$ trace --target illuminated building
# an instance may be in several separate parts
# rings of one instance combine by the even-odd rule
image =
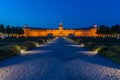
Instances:
[[[34,28],[30,28],[26,25],[25,24],[24,31],[24,36],[27,37],[44,37],[52,35],[52,36],[57,37],[58,37],[62,36],[67,37],[71,35],[78,37],[96,37],[97,36],[96,32],[98,28],[97,27],[95,24],[94,26],[90,28],[86,28],[74,29],[64,29],[61,21],[58,29],[46,29]]]

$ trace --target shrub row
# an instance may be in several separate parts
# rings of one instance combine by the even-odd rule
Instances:
[[[25,50],[29,50],[37,46],[39,44],[36,42],[29,41],[22,43],[18,45],[17,44],[15,45],[11,45],[0,48],[0,60],[1,60],[14,56],[21,54],[21,49],[27,51]]]
[[[16,55],[20,54],[20,46],[16,45],[11,45],[4,47],[0,48],[0,60],[2,60]]]
[[[50,38],[44,38],[46,39],[41,39],[34,41],[28,41],[18,44],[14,45],[10,45],[6,46],[0,48],[0,60],[1,60],[14,56],[21,54],[21,49],[27,51],[25,50],[29,50],[35,47],[39,44],[42,44],[47,42],[51,40]]]
[[[99,54],[105,57],[109,58],[113,61],[119,64],[120,64],[120,45],[119,44],[115,44],[115,46],[112,44],[113,45],[107,44],[103,44],[106,43],[112,42],[115,43],[116,43],[120,40],[113,39],[109,39],[95,38],[70,38],[70,39],[72,42],[80,44],[83,43],[85,44],[85,48],[86,47],[93,51],[97,51],[98,53]],[[99,43],[104,43],[102,44],[96,44],[96,42]]]
[[[19,44],[20,48],[26,51],[27,50],[29,50],[37,46],[39,43],[30,41],[29,41]]]
[[[97,52],[101,50],[102,48],[107,47],[105,45],[101,45],[89,44],[85,44],[85,47],[90,49],[92,51],[97,51]]]
[[[88,48],[93,51],[97,51],[99,55],[100,54],[102,56],[106,57],[119,64],[120,64],[120,46],[116,45],[118,46],[111,46],[113,45],[109,46],[107,45],[103,45],[89,44],[84,45]]]
[[[44,41],[45,39],[45,41],[49,39],[53,39],[55,37],[28,37],[26,38],[22,37],[18,38],[12,37],[8,37],[4,39],[1,39],[0,37],[0,42],[3,43],[19,43],[29,41],[35,41],[41,43],[43,39]]]
[[[108,46],[110,47],[105,47],[101,49],[98,53],[101,55],[109,58],[115,62],[120,64],[120,46]]]
[[[120,39],[112,38],[103,38],[95,37],[97,38],[93,37],[71,37],[73,38],[69,38],[76,42],[83,43],[120,43]]]

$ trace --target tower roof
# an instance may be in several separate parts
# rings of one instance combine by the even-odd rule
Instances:
[[[97,28],[97,25],[95,23],[93,27],[96,28]]]
[[[63,30],[62,20],[60,20],[59,30]]]
[[[60,25],[62,25],[62,20],[60,20]]]

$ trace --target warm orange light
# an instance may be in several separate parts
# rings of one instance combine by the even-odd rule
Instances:
[[[51,34],[55,37],[57,37],[62,36],[67,37],[71,34],[72,34],[77,37],[84,36],[92,37],[96,37],[98,35],[96,33],[97,29],[95,25],[93,28],[85,30],[70,30],[72,29],[68,30],[64,29],[62,25],[62,23],[60,23],[59,29],[55,30],[49,30],[51,29],[47,30],[48,29],[45,30],[31,29],[25,27],[24,30],[24,36],[26,37],[30,36],[28,37],[40,37],[38,36],[44,37],[49,36],[47,35]]]

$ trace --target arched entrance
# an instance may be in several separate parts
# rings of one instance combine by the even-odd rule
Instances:
[[[54,34],[50,33],[49,32],[48,37],[53,37],[53,35]]]
[[[71,33],[67,36],[70,37],[75,37],[75,35]]]

